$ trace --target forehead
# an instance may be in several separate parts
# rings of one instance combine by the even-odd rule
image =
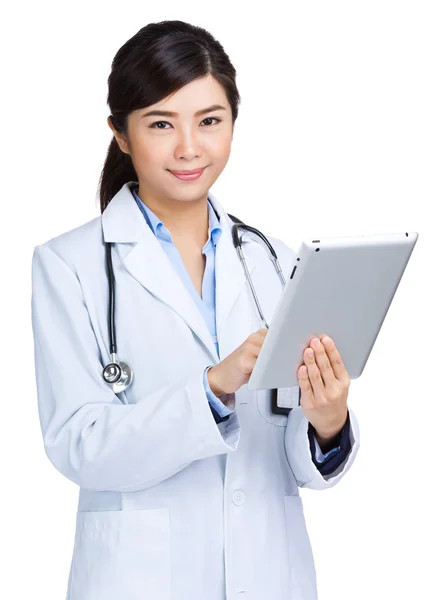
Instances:
[[[163,111],[176,114],[165,115],[167,116],[183,116],[188,117],[199,116],[205,112],[205,109],[222,110],[229,110],[230,108],[226,96],[225,90],[211,75],[190,82],[175,92],[159,101],[149,106],[134,111],[140,119],[149,112],[154,111]]]

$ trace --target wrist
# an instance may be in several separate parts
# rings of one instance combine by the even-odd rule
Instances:
[[[207,374],[209,386],[212,392],[219,398],[225,394],[224,390],[219,386],[218,379],[218,373],[215,372],[215,367],[211,367],[207,372]]]
[[[322,453],[325,453],[339,445],[339,431],[337,434],[329,436],[323,436],[319,435],[317,431],[315,431],[315,438],[318,443]]]
[[[326,452],[339,445],[341,439],[341,435],[347,420],[346,418],[341,426],[339,425],[333,429],[326,431],[321,431],[314,428],[314,435],[322,451],[322,452]]]

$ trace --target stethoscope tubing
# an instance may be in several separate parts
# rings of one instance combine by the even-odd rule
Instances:
[[[256,304],[259,315],[265,327],[269,330],[269,325],[265,318],[248,269],[247,267],[245,258],[242,250],[240,237],[238,232],[240,228],[253,233],[261,238],[268,248],[270,257],[279,276],[279,277],[284,288],[286,282],[276,253],[269,241],[260,231],[239,221],[234,224],[232,228],[232,235],[233,243],[238,253],[245,272],[245,276],[250,286],[251,292]]]
[[[102,374],[104,381],[111,386],[114,392],[117,393],[124,391],[129,387],[133,380],[133,371],[130,366],[126,363],[117,359],[117,347],[115,323],[115,280],[112,259],[112,242],[105,242],[106,252],[106,268],[108,280],[108,295],[109,305],[108,316],[109,346],[111,362],[104,367]],[[232,241],[238,253],[241,262],[253,297],[261,320],[265,327],[269,330],[269,325],[266,320],[259,301],[257,294],[248,269],[242,247],[239,231],[244,230],[258,236],[267,247],[269,256],[281,281],[283,288],[285,285],[285,279],[276,253],[269,241],[259,230],[251,226],[245,224],[234,216],[228,214],[234,223],[232,227]]]

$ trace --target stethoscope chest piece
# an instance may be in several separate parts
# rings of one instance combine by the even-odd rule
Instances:
[[[122,361],[116,361],[108,364],[104,367],[102,374],[104,381],[109,384],[114,393],[124,392],[131,384],[133,380],[133,372],[129,365]]]

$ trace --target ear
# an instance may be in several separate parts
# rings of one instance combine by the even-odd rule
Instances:
[[[129,154],[127,142],[125,138],[115,129],[110,119],[110,117],[107,118],[107,123],[110,128],[111,129],[116,140],[122,152]]]

